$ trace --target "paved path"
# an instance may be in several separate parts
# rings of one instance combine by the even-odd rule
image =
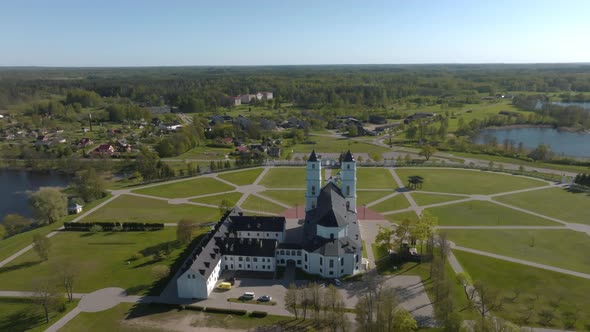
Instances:
[[[405,185],[401,180],[393,168],[388,168],[391,174],[395,180],[399,187],[398,191],[401,191],[402,193],[410,204],[410,209],[415,212],[418,216],[421,216],[422,212],[422,208],[418,206],[408,190],[404,190],[406,189]]]

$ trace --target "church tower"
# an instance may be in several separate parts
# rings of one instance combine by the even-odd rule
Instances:
[[[341,189],[344,196],[345,197],[348,210],[352,211],[356,213],[356,184],[357,180],[356,175],[356,162],[353,156],[349,150],[345,155],[342,161],[341,168]]]
[[[321,189],[322,182],[322,178],[321,161],[317,157],[315,150],[313,150],[307,161],[306,174],[306,203],[305,212],[309,211],[313,209],[317,206],[317,200]]]

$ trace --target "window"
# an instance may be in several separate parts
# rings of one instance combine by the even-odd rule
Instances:
[[[304,258],[304,259],[306,263],[308,259],[308,255],[306,254],[305,253]]]
[[[281,264],[285,264],[285,260],[283,259],[280,260]]]
[[[301,265],[301,260],[297,260],[297,265]]]
[[[266,233],[266,237],[270,237],[270,234],[268,233]]]
[[[323,257],[320,257],[320,265],[323,265]]]
[[[227,255],[226,257],[225,255],[224,260],[227,261],[228,259]]]
[[[332,268],[334,267],[334,261],[335,260],[331,259],[329,261],[329,267]]]
[[[249,265],[248,263],[247,268],[250,269],[250,264]]]
[[[238,259],[240,262],[243,261],[243,257],[238,257]]]
[[[344,273],[344,269],[342,269],[341,272],[342,275]]]
[[[250,233],[248,231],[247,235],[250,236]]]
[[[306,265],[304,267],[306,271],[308,268],[308,266]]]
[[[350,164],[348,164],[347,167],[347,169],[350,169]]]
[[[257,258],[255,256],[253,259],[253,262],[257,262]]]
[[[311,193],[313,195],[317,194],[316,193],[316,189],[315,186],[312,186]]]
[[[315,164],[312,164],[312,169],[315,169]]]
[[[294,250],[291,251],[291,256],[295,256],[296,255],[296,251]]]
[[[323,273],[323,271],[320,267],[320,273]]]
[[[355,255],[356,261],[357,264],[359,261],[359,256],[357,255]]]
[[[347,186],[346,189],[346,195],[349,196],[350,194],[350,186]]]
[[[242,264],[238,264],[239,269],[243,268],[242,267]]]
[[[332,275],[333,275],[333,271],[330,271],[329,274]]]
[[[340,258],[340,265],[343,266],[344,264],[344,258],[342,258],[344,257]]]
[[[301,251],[297,251],[297,256],[301,256]]]
[[[250,257],[246,257],[246,262],[249,262],[250,261]]]
[[[330,235],[330,239],[333,240],[334,240],[334,233],[331,233]]]
[[[348,200],[346,203],[346,209],[349,210],[350,208],[350,203]]]
[[[312,209],[315,209],[316,207],[316,203],[314,199],[312,202]],[[308,222],[309,224],[309,221]]]
[[[261,236],[260,235],[260,233],[257,233],[257,237]]]

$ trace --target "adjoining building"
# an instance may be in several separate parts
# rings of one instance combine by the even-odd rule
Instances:
[[[246,216],[237,208],[227,213],[206,236],[184,265],[177,280],[178,297],[205,299],[214,288],[222,271],[226,270],[274,272],[277,266],[292,265],[308,273],[319,275],[325,278],[336,278],[361,272],[362,261],[362,245],[356,210],[356,162],[349,150],[342,161],[339,179],[329,178],[323,187],[321,162],[314,150],[307,161],[306,198],[305,219],[294,234],[301,234],[295,238],[286,238],[286,221],[284,217]],[[342,185],[337,185],[338,179]]]

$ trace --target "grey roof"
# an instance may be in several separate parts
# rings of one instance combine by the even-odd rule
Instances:
[[[350,150],[348,150],[344,157],[343,161],[346,162],[353,162],[355,161],[353,156]]]
[[[275,257],[275,250],[278,244],[278,240],[268,239],[249,239],[229,237],[218,237],[214,239],[219,249],[220,247],[222,255],[248,256],[267,257]]]
[[[286,221],[284,217],[264,216],[245,216],[235,215],[230,217],[232,224],[230,229],[233,231],[249,231],[272,232],[283,232],[285,229],[285,225]]]
[[[306,213],[306,223],[308,222],[326,227],[341,227],[348,224],[353,221],[356,221],[356,215],[353,211],[349,211],[346,207],[346,200],[337,185],[332,182],[328,182],[322,189],[319,194],[316,208],[311,210]]]

